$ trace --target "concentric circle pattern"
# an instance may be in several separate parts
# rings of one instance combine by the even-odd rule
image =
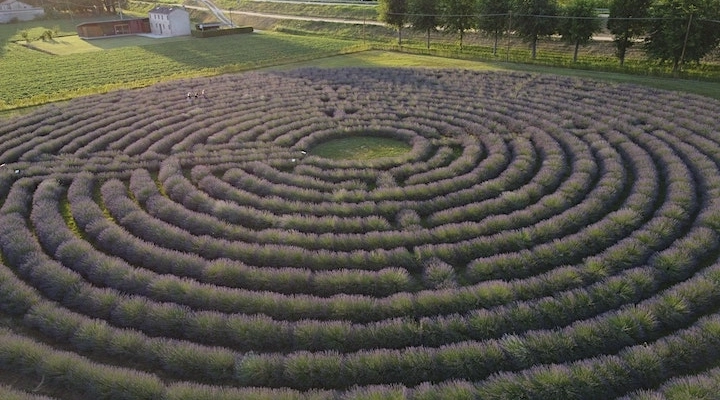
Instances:
[[[720,368],[720,123],[720,103],[704,98],[637,87],[541,75],[416,69],[305,69],[288,72],[258,72],[162,84],[143,89],[82,98],[8,121],[0,128],[0,227],[0,310],[10,323],[0,333],[0,369],[41,381],[40,392],[55,398],[288,399],[504,398],[601,399],[620,397],[655,398],[687,386],[699,391],[717,387]],[[400,156],[357,161],[316,157],[308,150],[321,143],[353,135],[390,138],[408,143],[412,150]],[[3,389],[31,393],[32,385]]]

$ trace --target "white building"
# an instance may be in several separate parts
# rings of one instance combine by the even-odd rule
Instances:
[[[149,18],[151,33],[155,35],[168,37],[175,36],[186,36],[191,34],[191,28],[189,14],[183,7],[172,7],[158,6],[149,11]]]
[[[43,8],[33,6],[16,0],[5,0],[0,2],[0,23],[7,23],[14,20],[21,21],[28,21],[44,15],[44,11]]]

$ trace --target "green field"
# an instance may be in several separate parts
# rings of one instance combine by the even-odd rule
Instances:
[[[63,56],[80,53],[84,53],[115,49],[127,47],[154,46],[162,46],[172,42],[193,40],[193,37],[156,38],[137,36],[128,36],[113,38],[102,38],[90,40],[83,39],[75,35],[58,37],[52,40],[30,42],[30,45],[32,49],[58,56]]]
[[[407,144],[399,140],[369,135],[371,136],[362,136],[341,138],[321,143],[310,150],[310,154],[322,157],[334,159],[367,160],[384,157],[395,157],[407,153],[411,147]]]
[[[470,55],[443,51],[439,54],[449,57],[435,57],[396,52],[393,47],[356,40],[266,32],[206,39],[189,38],[155,39],[140,37],[125,37],[86,41],[73,34],[75,24],[84,20],[40,21],[0,26],[0,70],[4,71],[0,83],[0,111],[14,110],[89,94],[100,93],[123,88],[138,88],[165,81],[243,71],[267,67],[288,69],[303,66],[337,67],[342,66],[387,66],[486,69],[506,69],[565,75],[647,85],[664,89],[686,91],[720,99],[720,83],[605,72],[517,63],[491,62],[478,62]],[[58,35],[49,41],[33,40],[28,44],[22,37],[21,32],[26,31],[30,39],[36,38],[45,30],[52,30]]]
[[[207,76],[252,69],[259,67],[339,54],[357,49],[358,44],[351,41],[261,33],[220,37],[209,39],[185,38],[181,40],[156,40],[150,44],[151,39],[130,37],[95,40],[91,42],[80,40],[75,36],[62,36],[55,38],[53,42],[31,42],[32,48],[26,47],[24,41],[17,39],[17,33],[6,30],[0,49],[0,70],[4,71],[0,82],[0,110],[29,106],[122,88],[137,88],[163,81],[200,76]],[[50,51],[56,54],[39,51],[35,47]]]

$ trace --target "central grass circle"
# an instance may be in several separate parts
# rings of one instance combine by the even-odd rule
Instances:
[[[394,157],[402,155],[408,152],[412,149],[411,145],[403,141],[386,137],[374,136],[352,136],[350,137],[338,138],[319,143],[310,150],[310,154],[317,156],[331,159],[362,160],[366,160],[385,157]]]

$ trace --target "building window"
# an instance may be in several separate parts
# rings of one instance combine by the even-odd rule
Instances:
[[[115,33],[116,35],[123,34],[128,34],[130,33],[130,29],[128,24],[118,24],[114,26]]]

